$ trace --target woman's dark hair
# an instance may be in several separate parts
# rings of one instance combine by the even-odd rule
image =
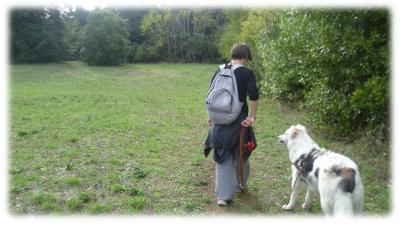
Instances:
[[[247,44],[243,43],[237,43],[236,45],[235,43],[231,50],[231,58],[234,59],[245,59],[252,60],[252,56],[251,53],[250,48]]]

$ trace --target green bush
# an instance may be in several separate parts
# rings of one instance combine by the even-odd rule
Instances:
[[[126,26],[127,26],[125,21],[113,12],[106,10],[97,10],[90,12],[87,18],[87,24],[84,28],[83,32],[84,36],[83,45],[81,52],[82,60],[90,65],[107,65],[112,66],[119,65],[126,62],[128,52],[129,34]]]
[[[316,20],[322,12],[328,15],[320,22],[325,26],[322,43],[327,53],[322,53],[312,62],[318,67],[319,79],[313,80],[308,91],[305,105],[312,113],[312,120],[318,124],[327,127],[335,127],[334,131],[343,135],[349,135],[367,129],[369,133],[385,132],[387,138],[388,121],[389,83],[388,16],[387,10],[356,10],[352,11],[318,12],[315,18]],[[314,88],[321,83],[324,88]]]
[[[389,84],[389,15],[386,9],[334,10],[289,9],[281,10],[266,10],[258,9],[249,11],[240,21],[239,31],[237,36],[239,40],[251,44],[254,59],[250,66],[257,73],[258,83],[263,93],[285,102],[300,102],[302,106],[310,112],[310,121],[318,127],[343,137],[367,129],[368,133],[385,132],[383,136],[387,137],[388,124]],[[228,26],[226,35],[231,34]]]
[[[339,135],[347,134],[352,130],[352,124],[349,122],[354,115],[354,111],[351,109],[351,105],[349,99],[338,91],[332,90],[327,87],[324,83],[320,82],[320,83],[314,85],[311,91],[308,92],[306,96],[306,102],[303,104],[309,109],[309,121],[315,126],[320,128],[327,132],[332,134]]]
[[[369,128],[373,129],[373,127],[378,126],[383,122],[387,121],[388,116],[389,94],[388,79],[380,77],[374,77],[369,78],[365,83],[356,88],[350,100],[351,102],[352,108],[355,112],[357,116],[359,121],[366,121]],[[387,128],[388,124],[383,123]]]
[[[307,11],[289,10],[285,10],[277,12],[271,12],[268,21],[275,25],[267,25],[263,28],[260,43],[258,49],[262,62],[260,64],[264,73],[261,74],[261,87],[263,92],[280,100],[287,102],[294,102],[303,101],[305,92],[311,88],[312,83],[320,77],[320,69],[314,61],[318,56],[318,47],[321,41],[316,36],[319,25],[317,21],[313,21]]]

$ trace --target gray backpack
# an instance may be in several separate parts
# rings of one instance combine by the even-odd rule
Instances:
[[[216,75],[211,85],[208,93],[205,100],[207,113],[209,118],[216,124],[222,124],[224,125],[232,123],[239,115],[242,109],[243,103],[239,101],[236,79],[234,75],[234,71],[238,68],[244,66],[239,64],[235,64],[230,68],[225,68],[225,65],[220,65],[220,71]]]

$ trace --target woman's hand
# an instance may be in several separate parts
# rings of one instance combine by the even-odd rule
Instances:
[[[208,126],[211,127],[212,125],[212,120],[210,119],[208,119]]]
[[[253,117],[247,117],[246,119],[241,122],[242,126],[247,127],[251,126],[254,122],[255,120],[255,118]]]

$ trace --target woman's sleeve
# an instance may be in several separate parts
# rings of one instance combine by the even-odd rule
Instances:
[[[251,71],[249,75],[249,77],[247,83],[247,93],[249,97],[249,99],[253,101],[258,100],[259,96],[259,90],[257,86],[255,74]]]

